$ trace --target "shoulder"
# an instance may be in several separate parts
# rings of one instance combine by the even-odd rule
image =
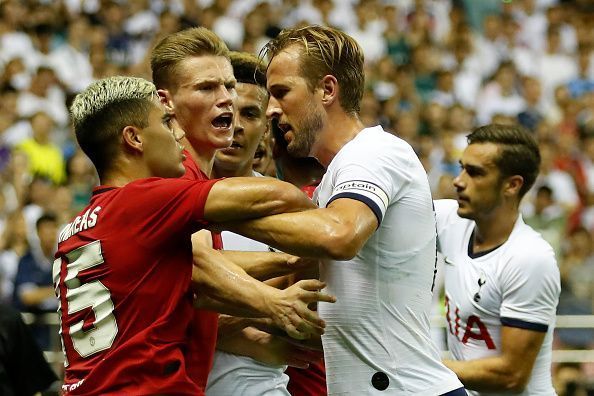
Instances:
[[[390,155],[394,153],[405,153],[411,155],[415,155],[411,145],[402,139],[388,132],[384,131],[381,126],[376,126],[362,130],[352,142],[352,144],[347,145],[350,150],[355,151],[363,151],[371,153],[375,156],[382,155]]]
[[[554,282],[559,282],[560,275],[554,251],[549,243],[544,240],[540,234],[527,225],[522,222],[514,231],[513,239],[509,241],[510,243],[506,250],[507,259],[503,261],[502,271],[509,279],[519,276],[528,277],[535,280],[540,279],[548,279]]]

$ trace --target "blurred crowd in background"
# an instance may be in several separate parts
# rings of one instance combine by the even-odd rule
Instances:
[[[149,55],[151,47],[166,34],[191,26],[206,26],[225,40],[230,49],[258,53],[265,43],[284,27],[313,24],[331,25],[347,32],[360,43],[366,54],[366,87],[360,115],[366,125],[381,124],[387,130],[408,141],[415,148],[428,173],[435,198],[455,197],[452,181],[459,171],[458,157],[465,146],[465,135],[475,127],[487,123],[522,124],[538,137],[542,158],[541,174],[521,209],[527,222],[543,234],[555,249],[562,276],[562,295],[557,314],[593,314],[594,301],[594,2],[586,0],[271,0],[0,0],[0,300],[27,312],[44,312],[56,310],[51,271],[58,229],[86,204],[98,180],[89,161],[77,147],[69,122],[68,106],[75,94],[97,78],[120,74],[140,76],[150,79]],[[594,338],[591,329],[556,331],[556,348],[594,349]]]

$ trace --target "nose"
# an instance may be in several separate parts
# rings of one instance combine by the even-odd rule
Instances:
[[[454,186],[458,191],[463,189],[464,187],[464,183],[462,177],[462,170],[453,180],[453,184]]]
[[[220,91],[219,89],[218,107],[225,107],[232,106],[234,100],[236,96],[235,89],[233,88],[227,88],[226,86],[222,85]]]
[[[266,112],[266,116],[270,119],[275,118],[279,118],[282,113],[282,111],[278,102],[275,98],[271,96],[269,99],[269,101]]]

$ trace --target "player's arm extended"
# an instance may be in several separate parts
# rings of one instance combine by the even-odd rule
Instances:
[[[271,178],[233,177],[218,181],[212,187],[208,194],[204,207],[204,219],[216,223],[256,218],[280,213],[293,212],[316,208],[315,204],[299,189],[288,183]]]
[[[543,342],[546,332],[542,332],[507,326],[502,326],[501,341],[501,355],[492,357],[465,361],[445,360],[444,364],[456,373],[458,377],[467,389],[486,392],[510,392],[519,393],[523,391],[530,379],[535,360]]]
[[[194,234],[192,240],[194,265],[193,270],[193,281],[201,292],[210,298],[199,300],[200,307],[237,315],[258,317],[260,316],[269,317],[280,327],[289,333],[294,338],[308,338],[323,332],[324,323],[315,312],[308,308],[309,303],[317,301],[334,302],[334,298],[318,291],[325,286],[322,282],[315,280],[302,281],[284,290],[280,290],[265,284],[251,277],[240,267],[231,262],[219,251],[211,248],[205,243],[203,235]],[[214,301],[216,306],[204,305]]]
[[[238,332],[232,337],[228,337],[217,342],[217,349],[238,355],[247,356],[266,364],[271,365],[288,365],[301,368],[307,368],[309,363],[318,361],[323,357],[323,353],[320,351],[304,348],[283,338],[270,334],[252,327],[247,327]]]
[[[378,226],[378,219],[370,208],[365,204],[357,200],[346,198],[341,198],[334,201],[326,208],[293,213],[288,213],[240,222],[224,223],[220,227],[262,242],[286,252],[300,256],[326,258],[337,260],[348,260],[356,255]]]
[[[235,264],[239,266],[249,275],[259,280],[265,280],[299,271],[310,271],[318,267],[318,261],[313,259],[303,258],[280,252],[257,252],[235,251],[222,250],[223,255]]]

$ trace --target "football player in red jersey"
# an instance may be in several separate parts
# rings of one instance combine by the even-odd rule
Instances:
[[[185,133],[185,138],[181,141],[187,150],[187,157],[184,163],[187,169],[185,177],[204,181],[210,177],[216,151],[231,146],[233,139],[233,101],[236,97],[235,86],[236,82],[229,58],[229,50],[221,39],[206,28],[191,28],[165,37],[153,50],[151,56],[151,66],[154,82],[157,87],[162,102],[170,113],[174,114],[175,121]],[[187,363],[190,376],[204,389],[206,385],[208,373],[212,366],[218,323],[218,314],[207,310],[200,310],[195,313]],[[292,269],[295,257],[281,253],[273,254],[262,253],[256,257],[222,252],[252,275],[269,275],[271,271],[277,273],[279,268],[286,271]],[[194,243],[200,245],[196,252],[204,252],[210,245],[216,249],[222,249],[222,241],[218,232],[213,234],[203,231],[193,238]],[[200,260],[196,260],[196,264],[200,264]]]
[[[53,271],[54,285],[60,302],[61,334],[66,356],[63,394],[152,394],[157,393],[202,394],[201,389],[187,375],[184,353],[193,300],[190,285],[193,267],[190,234],[212,222],[221,222],[236,218],[247,218],[310,207],[301,192],[288,184],[269,180],[254,181],[241,178],[195,181],[179,178],[185,172],[181,147],[178,142],[184,135],[170,126],[170,116],[159,103],[154,85],[142,79],[129,77],[112,77],[95,82],[76,98],[71,109],[77,141],[96,167],[101,183],[95,190],[88,206],[61,231]],[[305,282],[283,291],[263,285],[232,264],[216,265],[224,258],[213,254],[203,261],[213,264],[203,282],[210,297],[228,304],[235,303],[240,310],[270,316],[281,326],[299,338],[322,332],[323,323],[306,305],[313,301],[334,301],[331,297],[312,291],[324,286],[320,281]],[[271,194],[279,199],[273,201],[266,200]]]

